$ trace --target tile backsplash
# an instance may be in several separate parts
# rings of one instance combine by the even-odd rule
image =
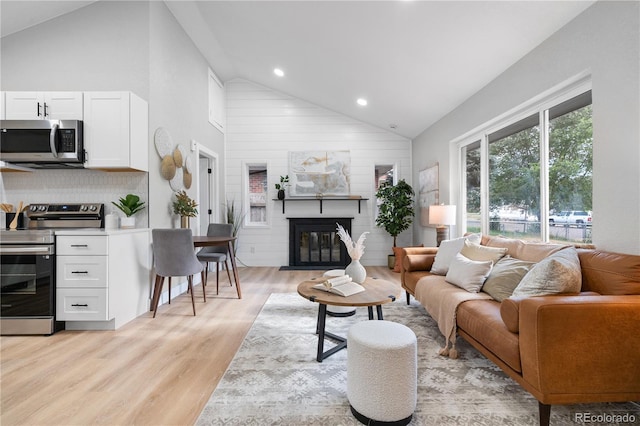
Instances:
[[[38,170],[28,173],[0,173],[0,199],[2,203],[11,203],[16,207],[21,200],[26,204],[39,203],[105,203],[105,214],[112,213],[123,215],[110,201],[115,201],[129,193],[137,195],[148,204],[148,190],[149,186],[148,173],[140,172],[107,172],[86,170]],[[136,215],[136,227],[141,228],[148,227],[148,208]]]

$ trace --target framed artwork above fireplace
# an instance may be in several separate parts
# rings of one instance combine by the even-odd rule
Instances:
[[[296,197],[350,196],[350,151],[325,151],[315,150],[313,151],[290,151],[289,156],[289,175],[290,179],[289,196]]]

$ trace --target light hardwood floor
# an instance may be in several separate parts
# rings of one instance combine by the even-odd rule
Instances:
[[[0,425],[188,425],[193,424],[215,388],[269,295],[273,293],[295,292],[298,282],[320,275],[320,271],[280,271],[276,268],[239,268],[243,299],[237,299],[235,287],[230,287],[225,273],[221,274],[220,295],[215,295],[215,274],[210,274],[207,288],[207,303],[203,302],[201,285],[195,288],[197,316],[192,316],[190,296],[183,294],[172,301],[171,305],[161,305],[154,320],[150,313],[142,316],[115,331],[63,331],[50,336],[4,336],[0,338]],[[368,275],[399,283],[399,275],[384,267],[367,267]],[[311,361],[316,348],[309,348]]]

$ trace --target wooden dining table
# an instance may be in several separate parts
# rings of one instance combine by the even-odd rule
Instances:
[[[234,253],[233,242],[238,238],[234,236],[230,237],[200,235],[202,236],[192,236],[194,248],[213,246],[227,246],[229,255],[231,261],[234,279],[235,279],[238,297],[240,300],[242,297],[239,276]]]

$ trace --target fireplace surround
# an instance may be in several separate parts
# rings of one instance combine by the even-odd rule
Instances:
[[[287,218],[289,222],[289,262],[288,269],[319,269],[344,268],[350,261],[346,248],[337,235],[337,223],[351,234],[351,227],[352,217],[342,217],[320,218]]]

